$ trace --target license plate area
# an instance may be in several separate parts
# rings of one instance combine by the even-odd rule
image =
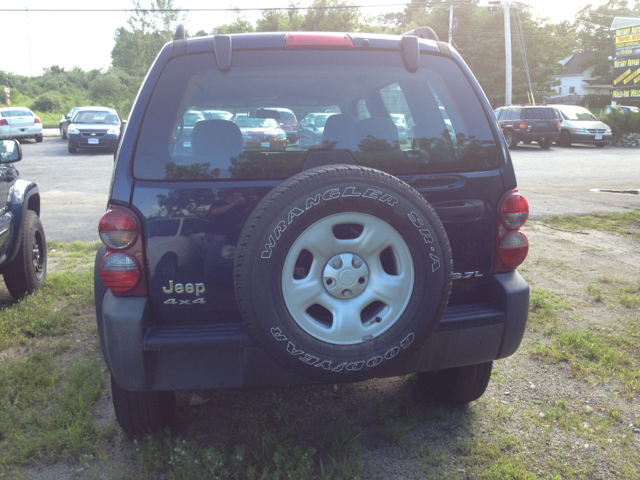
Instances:
[[[595,135],[595,140],[600,140],[602,139],[602,135]]]
[[[99,144],[99,139],[97,138],[89,138],[88,141],[89,144],[95,144],[95,145]]]

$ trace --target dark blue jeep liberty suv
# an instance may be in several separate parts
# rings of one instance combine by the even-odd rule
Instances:
[[[177,390],[269,387],[354,381],[416,373],[426,392],[444,404],[461,405],[479,398],[487,388],[493,361],[514,354],[524,336],[530,288],[516,270],[528,253],[528,240],[519,230],[528,217],[528,203],[517,191],[512,163],[497,121],[482,89],[458,53],[425,26],[401,36],[310,32],[221,35],[185,39],[182,26],[156,58],[138,94],[116,156],[107,212],[98,224],[102,245],[95,262],[95,305],[101,346],[111,377],[113,403],[119,424],[129,436],[152,432],[171,424]],[[315,144],[302,146],[296,137],[287,138],[279,120],[284,110],[301,119],[311,113],[329,114]],[[392,116],[404,115],[406,128],[400,138]]]

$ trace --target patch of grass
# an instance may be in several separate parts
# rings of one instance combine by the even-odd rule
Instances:
[[[89,272],[79,273],[64,273],[52,272],[48,276],[44,287],[16,302],[0,306],[0,347],[10,346],[36,337],[53,336],[67,332],[73,327],[75,319],[84,314],[93,307],[93,274]]]
[[[622,288],[619,297],[620,303],[624,306],[628,308],[640,308],[640,282],[635,286]]]
[[[560,428],[577,436],[590,441],[596,440],[603,442],[606,436],[610,434],[611,428],[615,423],[611,415],[604,415],[600,412],[596,411],[590,406],[582,404],[569,405],[564,399],[559,401],[544,404],[539,407],[533,407],[528,409],[528,413],[531,419],[538,427],[551,429]]]
[[[614,377],[622,382],[623,391],[626,395],[631,397],[640,392],[640,368],[634,360],[623,348],[627,342],[621,336],[588,330],[573,330],[560,333],[554,336],[550,344],[540,344],[532,349],[532,353],[540,358],[549,358],[556,362],[567,362],[573,374],[580,378],[593,379],[601,383]]]
[[[564,310],[568,310],[572,308],[570,304],[562,297],[547,290],[539,288],[531,289],[529,315],[527,326],[534,331],[541,331],[548,334],[558,331],[558,312]]]
[[[104,383],[104,367],[96,355],[77,358],[67,364],[51,353],[40,349],[27,357],[16,362],[4,362],[0,367],[0,457],[0,464],[23,464],[30,461],[50,460],[93,453],[97,431],[91,419],[91,414],[95,401],[102,392]]]
[[[588,229],[613,232],[624,235],[630,235],[637,239],[640,238],[639,230],[640,228],[640,211],[630,211],[621,213],[605,213],[593,214],[586,216],[577,216],[573,215],[553,216],[541,219],[541,223],[553,227],[571,231],[576,231]]]

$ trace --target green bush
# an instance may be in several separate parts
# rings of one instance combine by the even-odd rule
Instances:
[[[42,112],[46,112],[61,111],[63,103],[62,98],[58,95],[51,92],[47,92],[37,97],[31,106],[32,110],[36,110]]]
[[[630,133],[640,133],[640,113],[623,113],[617,110],[612,110],[611,114],[603,115],[600,119],[612,129],[613,139],[614,143],[624,135]]]

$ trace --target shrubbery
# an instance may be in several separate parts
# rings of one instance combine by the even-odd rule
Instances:
[[[32,110],[35,110],[41,112],[47,112],[60,111],[63,106],[63,102],[61,98],[58,94],[50,92],[39,95],[36,99],[31,105]]]
[[[630,133],[640,133],[640,113],[623,113],[617,110],[612,110],[611,114],[602,115],[601,120],[612,129],[613,141],[615,142],[620,139],[623,135]]]

